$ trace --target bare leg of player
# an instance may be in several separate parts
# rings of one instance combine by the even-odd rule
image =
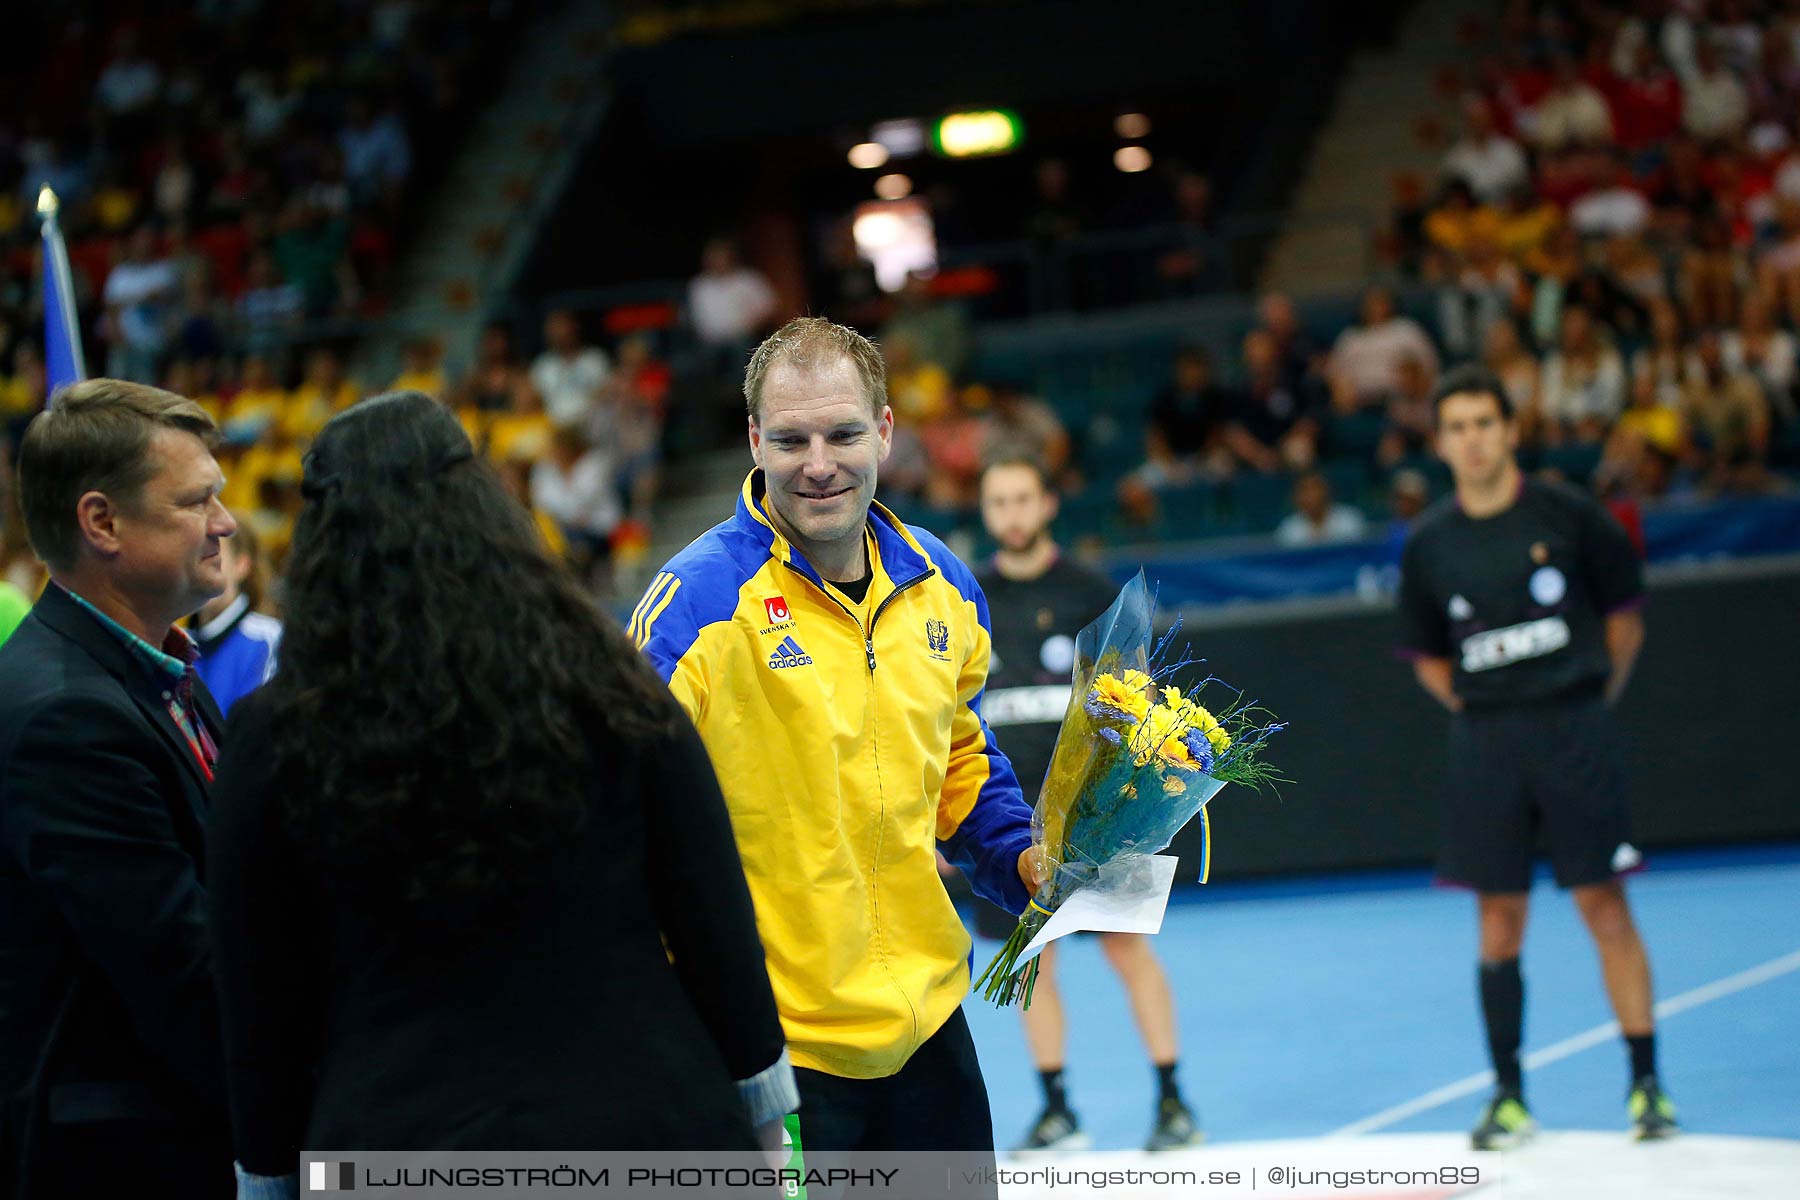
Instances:
[[[1653,1028],[1652,985],[1647,955],[1634,922],[1621,883],[1614,881],[1572,889],[1574,901],[1594,940],[1600,959],[1605,986],[1622,1031],[1627,1037],[1651,1033]]]
[[[1204,1139],[1192,1112],[1182,1100],[1176,1079],[1178,1048],[1173,996],[1166,974],[1144,934],[1102,933],[1102,944],[1107,960],[1126,988],[1136,1023],[1158,1079],[1158,1100],[1153,1129],[1145,1149],[1156,1151],[1197,1145]]]
[[[1165,974],[1146,937],[1140,934],[1103,933],[1102,944],[1107,960],[1126,988],[1136,1024],[1152,1062],[1156,1064],[1173,1063],[1179,1055],[1172,993]]]

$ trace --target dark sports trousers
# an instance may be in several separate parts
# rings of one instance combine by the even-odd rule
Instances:
[[[799,1117],[803,1155],[838,1152],[953,1151],[983,1154],[988,1165],[994,1164],[994,1143],[988,1097],[966,1018],[960,1007],[937,1033],[925,1042],[896,1075],[877,1079],[848,1079],[808,1069],[795,1069],[801,1104]],[[994,1189],[976,1187],[966,1194],[998,1194]]]
[[[1528,892],[1540,840],[1559,887],[1570,888],[1608,882],[1637,861],[1614,861],[1621,846],[1629,840],[1629,812],[1621,742],[1610,711],[1596,695],[1540,702],[1532,707],[1463,712],[1452,719],[1449,753],[1450,781],[1444,814],[1438,874],[1443,880],[1490,893]]]

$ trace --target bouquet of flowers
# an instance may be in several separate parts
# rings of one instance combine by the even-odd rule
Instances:
[[[1049,874],[1008,939],[974,986],[1002,1007],[1019,1000],[1028,1008],[1039,960],[1019,965],[1020,955],[1061,903],[1078,891],[1131,875],[1133,861],[1165,849],[1180,829],[1198,813],[1205,823],[1205,806],[1227,782],[1257,788],[1278,778],[1262,754],[1269,737],[1284,726],[1210,676],[1184,694],[1170,679],[1195,661],[1170,651],[1181,622],[1156,642],[1152,635],[1153,604],[1142,572],[1122,590],[1112,606],[1078,635],[1071,698],[1033,816],[1034,841],[1044,854]],[[1216,683],[1231,698],[1215,712],[1201,705],[1202,692]],[[1204,862],[1210,864],[1210,838]]]

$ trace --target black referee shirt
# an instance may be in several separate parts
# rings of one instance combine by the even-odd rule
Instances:
[[[1470,519],[1451,496],[1425,512],[1405,547],[1400,595],[1400,647],[1403,652],[1452,659],[1454,690],[1468,708],[1496,708],[1601,690],[1612,669],[1604,638],[1604,616],[1642,601],[1642,567],[1623,529],[1595,500],[1567,486],[1526,480],[1512,506],[1488,519]]]
[[[989,605],[993,653],[983,705],[984,717],[1013,766],[1028,801],[1034,802],[1047,770],[1070,695],[1076,635],[1110,606],[1120,589],[1100,574],[1060,556],[1040,578],[1014,581],[1001,575],[991,561],[978,567],[975,574]]]

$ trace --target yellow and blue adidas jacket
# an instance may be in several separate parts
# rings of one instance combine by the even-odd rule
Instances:
[[[771,523],[763,508],[763,478],[758,470],[745,481],[735,514],[684,549],[656,576],[633,614],[628,631],[662,675],[703,736],[725,795],[755,907],[769,972],[794,1064],[848,1078],[891,1076],[950,1017],[968,992],[970,941],[936,871],[934,844],[969,875],[975,891],[1015,913],[1027,906],[1016,860],[1030,844],[1030,816],[1013,772],[980,714],[991,649],[988,609],[970,570],[930,533],[903,524],[878,503],[869,512],[872,582],[861,606],[834,592]]]

